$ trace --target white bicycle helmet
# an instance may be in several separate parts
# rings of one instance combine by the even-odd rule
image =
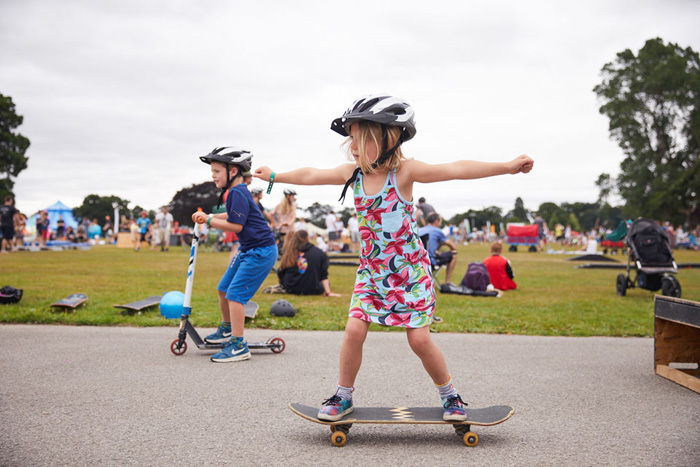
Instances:
[[[353,123],[363,120],[375,122],[388,126],[402,127],[402,142],[406,142],[414,137],[416,133],[416,129],[414,119],[414,111],[410,105],[402,99],[386,95],[368,95],[359,98],[346,110],[342,116],[334,120],[331,125],[331,129],[344,136],[349,136],[349,126]]]
[[[221,162],[230,165],[237,165],[240,169],[240,173],[249,172],[252,166],[252,160],[253,154],[248,151],[238,147],[232,146],[226,147],[218,147],[213,149],[209,154],[200,157],[201,161],[209,164],[213,161]]]
[[[242,176],[246,172],[250,172],[252,165],[252,160],[253,154],[248,151],[238,147],[232,146],[226,147],[218,147],[213,149],[209,154],[200,157],[201,161],[210,165],[212,161],[220,162],[226,164],[226,175],[227,179],[226,184],[222,189],[217,205],[221,205],[223,201],[223,197],[225,193],[230,187],[233,180],[231,180],[229,167],[233,165],[239,168],[238,176]]]

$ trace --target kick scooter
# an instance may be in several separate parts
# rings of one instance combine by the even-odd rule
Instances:
[[[200,236],[200,224],[196,224],[193,233],[187,277],[183,309],[179,331],[178,338],[173,341],[170,346],[171,352],[175,355],[181,355],[185,353],[187,349],[186,337],[189,335],[192,340],[199,349],[221,349],[226,345],[222,343],[214,344],[205,342],[200,336],[192,324],[189,319],[192,310],[191,305],[191,299],[195,269],[197,253]],[[278,337],[273,337],[264,342],[248,342],[248,349],[269,349],[274,353],[280,353],[284,351],[285,347],[285,343],[283,339]]]

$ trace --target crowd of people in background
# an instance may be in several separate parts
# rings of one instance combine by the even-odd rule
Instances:
[[[130,233],[131,247],[138,252],[143,246],[153,250],[169,251],[170,245],[188,245],[191,240],[191,228],[179,225],[164,205],[152,220],[144,210],[135,218],[122,213],[119,224],[115,227],[109,214],[101,220],[94,218],[81,218],[76,227],[68,226],[60,215],[54,229],[49,226],[48,211],[42,210],[37,213],[34,237],[29,236],[27,229],[28,217],[14,206],[13,198],[9,195],[0,206],[0,227],[2,235],[2,253],[30,245],[46,248],[48,242],[66,242],[80,244],[116,243],[118,233]],[[324,218],[325,230],[311,225],[300,217],[296,203],[296,191],[289,189],[285,190],[282,200],[271,210],[262,205],[263,189],[256,187],[251,189],[252,195],[276,237],[282,253],[286,236],[298,230],[309,231],[310,242],[325,253],[357,253],[360,249],[361,238],[356,213],[352,213],[345,224],[335,211],[331,210]],[[580,232],[573,229],[571,225],[555,224],[551,229],[539,215],[535,215],[534,223],[538,225],[538,251],[544,251],[554,246],[592,253],[602,250],[601,243],[613,230],[607,226],[599,226],[591,230]],[[439,217],[439,225],[446,237],[459,246],[474,243],[490,245],[495,242],[508,243],[505,226],[488,225],[477,227],[471,227],[467,218],[459,224],[442,226],[443,220]],[[681,226],[674,226],[668,221],[661,224],[666,232],[672,248],[700,250],[700,224],[689,230]],[[427,218],[437,212],[422,196],[418,201],[416,210],[419,227],[431,225]],[[221,232],[215,240],[217,250],[231,250],[233,255],[237,247],[237,239],[235,234]],[[202,237],[206,242],[210,235],[206,226],[202,226]]]

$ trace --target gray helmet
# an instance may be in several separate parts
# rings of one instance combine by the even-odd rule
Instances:
[[[227,147],[218,147],[213,149],[209,154],[200,157],[201,161],[211,165],[212,160],[224,163],[228,165],[234,165],[239,167],[241,175],[245,172],[250,172],[252,165],[252,159],[253,155],[248,151],[238,147],[232,146]]]
[[[281,299],[274,302],[271,306],[270,313],[275,316],[286,317],[294,317],[296,312],[291,303],[286,300]]]
[[[296,196],[297,194],[295,190],[287,188],[288,189],[284,189],[283,192],[286,195],[294,195]]]
[[[250,192],[253,194],[259,194],[263,192],[262,188],[258,187],[255,187],[250,190]]]
[[[375,122],[388,126],[402,127],[402,141],[405,142],[411,139],[416,133],[414,118],[414,112],[410,104],[399,98],[386,95],[368,95],[359,98],[347,109],[341,117],[336,119],[332,122],[331,129],[344,136],[349,136],[349,126],[353,123],[363,120]]]

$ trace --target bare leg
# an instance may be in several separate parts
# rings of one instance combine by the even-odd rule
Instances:
[[[229,314],[231,325],[231,333],[233,337],[243,337],[244,333],[245,315],[244,304],[234,301],[228,301]]]
[[[349,318],[346,327],[340,351],[339,378],[338,385],[345,387],[353,387],[362,362],[362,352],[363,346],[370,324],[356,318]]]
[[[222,317],[222,321],[230,322],[230,318],[229,303],[226,297],[226,293],[217,290],[218,294],[220,308]]]
[[[435,384],[443,384],[449,381],[450,376],[445,359],[441,351],[432,340],[430,333],[429,326],[421,328],[411,328],[407,329],[407,336],[410,347],[421,360],[424,367]]]
[[[445,282],[447,283],[451,283],[451,278],[457,262],[457,257],[458,256],[454,255],[451,261],[447,265],[446,269]]]

